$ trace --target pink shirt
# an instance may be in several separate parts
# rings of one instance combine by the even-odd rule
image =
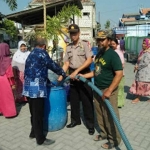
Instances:
[[[121,60],[123,68],[124,68],[124,65],[125,61],[123,52],[119,49],[116,49],[115,51],[119,56]],[[124,76],[124,72],[123,70],[123,74]]]
[[[116,49],[115,51],[119,56],[123,65],[124,65],[124,61],[125,62],[123,53],[120,49]]]

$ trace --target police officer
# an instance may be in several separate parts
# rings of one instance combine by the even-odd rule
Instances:
[[[93,98],[92,89],[86,84],[82,82],[75,79],[75,76],[81,73],[86,73],[90,72],[90,68],[89,67],[92,62],[92,52],[87,41],[84,41],[80,40],[79,35],[80,37],[80,30],[77,24],[71,24],[68,29],[70,36],[72,42],[67,45],[69,46],[67,46],[64,58],[64,63],[63,68],[65,72],[69,70],[69,74],[71,79],[72,79],[70,84],[70,95],[69,100],[70,98],[71,112],[71,123],[65,127],[70,128],[72,128],[76,126],[81,124],[80,115],[80,101],[82,101],[83,110],[84,114],[85,121],[90,135],[93,135],[94,133],[94,115],[93,102]]]

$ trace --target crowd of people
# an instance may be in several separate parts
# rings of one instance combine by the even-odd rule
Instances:
[[[121,141],[121,137],[115,125],[112,117],[104,101],[105,99],[109,100],[118,118],[119,118],[119,109],[125,105],[124,86],[124,69],[125,65],[124,54],[125,49],[123,39],[120,41],[121,45],[120,46],[117,39],[113,39],[104,31],[99,32],[96,38],[98,49],[98,54],[94,57],[88,42],[80,39],[80,28],[75,24],[71,24],[68,29],[70,35],[71,43],[68,44],[64,55],[62,69],[60,66],[60,56],[58,60],[52,60],[46,50],[46,42],[42,37],[35,40],[35,48],[30,53],[27,49],[27,45],[25,41],[20,41],[18,44],[18,49],[11,60],[9,46],[5,43],[0,43],[0,113],[7,118],[18,116],[15,103],[18,102],[20,103],[25,102],[29,102],[29,109],[31,116],[31,131],[28,138],[35,138],[38,145],[49,145],[55,142],[54,140],[47,139],[43,131],[44,103],[47,96],[47,88],[48,68],[58,75],[58,82],[62,81],[66,76],[67,73],[70,77],[70,90],[69,97],[71,109],[71,122],[65,127],[72,128],[81,124],[80,111],[80,101],[82,102],[83,112],[85,120],[85,125],[88,130],[88,134],[92,136],[95,132],[94,125],[94,108],[95,110],[98,124],[101,130],[99,134],[94,137],[94,141],[101,141],[107,139],[108,141],[101,146],[105,149],[111,149],[118,146]],[[141,96],[150,96],[150,73],[149,69],[150,65],[150,39],[147,38],[143,40],[142,49],[138,57],[138,60],[135,66],[134,73],[136,71],[135,80],[130,89],[130,93],[134,94],[138,97],[132,101],[133,105],[139,102]],[[90,81],[93,77],[95,86],[100,89],[103,93],[101,97],[86,84],[76,79],[76,74],[83,77]],[[57,50],[55,49],[60,49],[58,45],[58,41],[54,39],[53,44],[55,45],[53,49],[53,55]],[[90,70],[90,65],[94,60],[95,68]]]

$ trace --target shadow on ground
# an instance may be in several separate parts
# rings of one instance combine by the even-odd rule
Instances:
[[[133,100],[135,96],[133,94],[129,93],[129,91],[130,87],[128,86],[124,86],[124,91],[126,94],[126,99],[129,100]]]
[[[137,96],[133,94],[129,93],[129,91],[130,87],[128,86],[124,86],[124,91],[126,94],[126,99],[129,100],[134,100]],[[150,100],[150,97],[145,97],[141,96],[140,101],[145,101]]]
[[[29,103],[25,102],[22,102],[24,103],[16,103],[16,107],[18,115],[19,115],[20,112],[23,106],[24,106]]]

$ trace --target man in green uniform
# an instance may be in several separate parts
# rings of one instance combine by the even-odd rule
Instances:
[[[111,38],[107,36],[108,35],[104,32],[102,32],[100,36],[99,34],[99,38],[101,38],[102,43],[102,47],[101,52],[98,53],[95,59],[95,72],[93,72],[86,74],[80,76],[87,78],[94,76],[94,80],[95,84],[103,93],[102,97],[100,97],[94,90],[94,100],[95,108],[97,116],[98,123],[101,129],[100,134],[96,136],[94,140],[96,141],[100,141],[106,139],[109,141],[101,146],[106,149],[111,149],[119,145],[121,141],[121,138],[119,133],[115,125],[112,117],[105,103],[104,102],[105,99],[109,99],[110,102],[118,118],[119,118],[119,114],[117,101],[117,97],[118,93],[117,88],[122,77],[123,76],[122,65],[121,61],[117,53],[112,49],[110,47]]]

